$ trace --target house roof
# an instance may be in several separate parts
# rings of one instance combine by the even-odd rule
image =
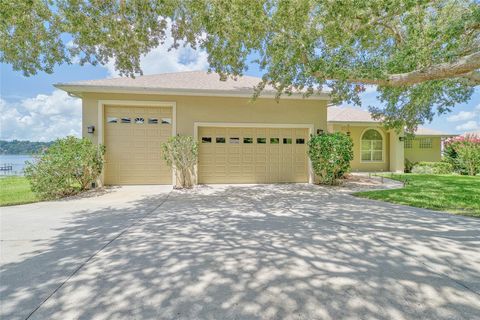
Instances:
[[[261,82],[260,78],[249,76],[244,76],[233,79],[229,78],[225,81],[221,81],[219,75],[214,73],[209,73],[205,71],[189,71],[187,72],[165,73],[160,74],[139,76],[134,78],[126,77],[112,78],[64,83],[58,83],[54,86],[68,92],[79,94],[86,92],[152,93],[157,94],[192,95],[234,96],[239,96],[252,97],[254,91],[254,87]],[[276,90],[271,86],[266,86],[261,96],[275,96]],[[330,98],[327,92],[319,95],[311,95],[311,99],[329,100]],[[290,96],[285,95],[281,98],[286,98],[303,99],[303,93],[297,93]]]
[[[380,124],[382,120],[377,120],[373,119],[371,115],[368,111],[358,108],[333,106],[328,108],[327,112],[327,116],[328,122],[353,123],[363,123]],[[421,136],[453,136],[456,134],[451,134],[436,130],[419,126],[416,131],[414,135]]]

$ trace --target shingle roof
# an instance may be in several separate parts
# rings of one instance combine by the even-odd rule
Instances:
[[[355,108],[351,107],[344,107],[332,106],[327,109],[327,116],[328,122],[344,122],[353,123],[357,122],[374,123],[380,124],[382,122],[379,120],[374,120],[369,112],[365,110],[360,109],[359,107]],[[423,127],[418,127],[414,135],[421,136],[454,136],[454,134],[450,134],[436,130]]]
[[[466,132],[460,135],[463,136],[471,135],[475,135],[479,137],[480,137],[480,130],[476,131],[472,131]]]
[[[346,107],[342,107],[332,106],[327,109],[327,118],[329,122],[381,122],[381,121],[373,119],[368,111],[363,110],[359,108]]]
[[[126,91],[140,91],[195,95],[197,93],[216,93],[217,95],[228,94],[247,96],[252,96],[254,91],[254,87],[261,82],[260,78],[249,76],[244,76],[233,79],[229,78],[225,81],[221,81],[219,75],[215,73],[209,73],[205,71],[190,71],[186,72],[166,73],[159,74],[139,76],[135,78],[126,77],[112,78],[64,83],[55,84],[55,87],[59,88],[68,92],[103,92]],[[272,95],[276,93],[275,89],[270,86],[266,86],[262,93],[266,95]],[[320,96],[312,96],[312,98],[330,99],[326,93]],[[303,96],[298,93],[297,98]]]

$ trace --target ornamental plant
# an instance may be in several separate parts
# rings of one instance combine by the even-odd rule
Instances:
[[[452,165],[455,171],[461,174],[474,176],[480,173],[480,137],[471,133],[470,135],[456,137],[448,139],[445,143],[444,154],[444,160]]]
[[[103,164],[104,147],[96,145],[90,140],[85,138],[81,139],[71,136],[65,138],[59,139],[37,156],[35,161],[31,162],[27,162],[25,169],[25,177],[29,180],[32,190],[42,199],[55,199],[81,192],[90,188],[102,172]]]
[[[336,183],[338,179],[343,177],[350,169],[350,162],[353,158],[353,143],[350,137],[343,133],[338,132],[334,133],[328,133],[312,136],[311,137],[308,143],[308,154],[312,164],[314,172],[318,177],[320,183],[332,185]]]
[[[174,169],[177,179],[177,187],[184,188],[192,188],[194,184],[195,172],[195,167],[198,157],[198,143],[190,136],[176,136],[170,138],[168,141],[162,144],[162,154],[163,158],[167,163],[170,166]]]

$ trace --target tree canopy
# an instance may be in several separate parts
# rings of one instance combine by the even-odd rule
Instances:
[[[474,89],[480,82],[480,5],[478,0],[273,0],[89,0],[32,0],[28,1],[2,0],[0,15],[0,59],[29,76],[39,71],[52,72],[55,65],[79,59],[80,63],[104,64],[113,59],[120,74],[130,76],[141,74],[140,58],[172,35],[175,40],[172,50],[183,44],[207,51],[211,71],[217,72],[222,78],[229,76],[234,77],[244,74],[252,63],[257,63],[263,73],[262,82],[257,86],[256,95],[267,84],[273,85],[281,96],[299,90],[311,95],[330,87],[334,103],[346,102],[360,104],[359,96],[368,85],[376,85],[384,107],[371,107],[370,111],[377,117],[383,119],[386,126],[399,128],[406,125],[411,130],[420,124],[432,119],[435,114],[448,112],[457,104],[470,100]]]

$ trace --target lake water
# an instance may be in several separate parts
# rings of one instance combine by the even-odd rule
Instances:
[[[0,155],[0,167],[3,167],[5,165],[11,165],[12,167],[12,171],[0,171],[0,175],[22,175],[26,160],[27,161],[33,161],[34,159],[35,158],[29,155]]]

